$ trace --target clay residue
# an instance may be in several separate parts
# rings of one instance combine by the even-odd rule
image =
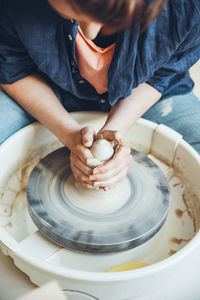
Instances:
[[[167,179],[168,179],[169,183],[175,176],[176,178],[176,175],[174,171],[172,171]]]
[[[10,177],[3,193],[1,193],[1,198],[3,201],[3,198],[6,193],[6,191],[10,191],[14,193],[15,195],[15,197],[9,208],[9,213],[8,217],[12,216],[13,212],[18,213],[22,211],[27,207],[27,203],[25,195],[26,189],[26,185],[30,174],[34,167],[37,165],[41,158],[39,157],[34,160],[23,167],[20,173],[19,174],[19,170],[16,171],[16,174],[18,180],[20,184],[20,190],[18,190],[18,191],[9,186],[9,182],[11,179]],[[13,177],[15,174],[12,174]],[[6,213],[7,211],[3,212]]]
[[[191,237],[190,239],[185,239],[179,238],[181,239],[174,237],[169,241],[172,243],[179,245],[183,243],[184,242],[185,243],[189,243],[187,242],[191,241]]]
[[[189,215],[192,220],[194,229],[195,234],[199,228],[200,223],[199,225],[200,207],[199,200],[197,195],[192,192],[187,191],[184,191],[183,195],[182,193],[182,198],[187,210],[188,215]]]
[[[127,146],[128,146],[132,149],[136,150],[146,155],[147,155],[149,154],[148,147],[141,143],[139,144],[138,142],[137,144],[133,141],[126,140],[126,142]]]
[[[41,157],[39,157],[37,158],[23,168],[21,172],[21,178],[20,183],[21,181],[21,187],[22,189],[26,188],[26,185],[31,172],[32,172],[33,168],[38,164],[41,159]]]
[[[170,256],[171,256],[177,252],[178,251],[176,251],[172,249],[171,249],[168,254]]]
[[[33,162],[36,158],[36,157],[40,156],[40,159],[44,157],[51,152],[57,149],[63,145],[57,140],[56,140],[52,142],[51,143],[42,145],[38,148],[33,148],[27,149],[26,153],[23,157],[23,158],[18,161],[18,167],[15,169],[19,170],[24,166],[26,167],[30,161]]]
[[[39,157],[27,165],[21,170],[20,184],[21,188],[16,194],[16,196],[14,200],[11,205],[10,209],[10,213],[12,216],[13,212],[18,213],[26,208],[27,206],[26,198],[23,199],[22,195],[26,192],[26,188],[27,182],[31,172],[33,169],[39,162],[41,158]]]
[[[17,192],[14,200],[10,206],[10,217],[14,212],[17,213],[18,213],[25,209],[27,206],[27,204],[22,197],[24,194],[26,190],[24,187],[18,192]]]
[[[16,168],[10,175],[7,179],[7,183],[4,184],[4,188],[0,195],[0,204],[7,207],[3,212],[2,216],[11,217],[14,211],[16,213],[23,211],[27,206],[26,195],[25,195],[28,178],[31,172],[35,166],[40,160],[40,159],[46,155],[50,152],[57,149],[63,145],[57,140],[50,143],[40,146],[40,148],[30,149],[27,150],[25,155],[18,161]],[[7,192],[12,192],[12,200],[14,196],[14,199],[10,205],[9,200],[7,203]],[[16,178],[19,184],[19,187],[15,189],[12,182]],[[40,157],[37,156],[39,152]]]
[[[13,225],[12,224],[10,221],[9,223],[7,223],[4,227],[6,228],[10,228],[11,229]]]
[[[175,187],[180,185],[182,183],[175,183],[177,184],[173,184],[174,189]]]
[[[165,156],[160,153],[157,153],[155,150],[151,149],[150,153],[148,154],[150,154],[160,161],[162,162],[169,167],[171,167],[171,163]],[[173,177],[174,175],[172,174],[171,176]],[[170,178],[169,181],[171,180]]]
[[[187,212],[189,217],[191,218],[193,224],[194,232],[195,233],[199,230],[200,226],[200,196],[195,193],[195,187],[191,181],[187,178],[185,178],[184,174],[185,173],[179,170],[175,169],[174,168],[174,173],[177,178],[179,178],[180,182],[175,185],[180,184],[181,188],[184,190],[181,196],[186,209],[185,211],[177,210],[175,212],[177,216],[177,217],[181,218],[183,213],[183,212]]]
[[[58,248],[45,259],[47,260],[53,256],[57,253],[62,249],[64,248],[61,246]]]
[[[185,210],[177,209],[176,208],[175,213],[178,218],[182,218],[183,214],[188,211],[186,210],[188,209]]]

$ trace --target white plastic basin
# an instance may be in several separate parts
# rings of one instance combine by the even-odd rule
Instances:
[[[103,255],[97,255],[77,253],[60,247],[43,237],[33,223],[28,213],[25,189],[28,176],[32,168],[43,156],[62,145],[57,140],[48,130],[38,123],[34,123],[19,131],[0,146],[0,247],[5,255],[12,257],[16,266],[28,275],[33,283],[41,285],[50,280],[56,279],[63,289],[80,291],[79,299],[93,299],[92,296],[102,300],[115,300],[142,299],[151,300],[162,299],[189,300],[200,299],[200,287],[199,283],[200,269],[200,236],[199,232],[200,222],[200,157],[182,138],[179,134],[165,126],[140,119],[134,127],[130,129],[126,137],[127,143],[132,147],[151,157],[162,169],[168,178],[172,192],[172,200],[169,214],[163,227],[152,240],[134,250],[119,253]],[[91,125],[97,130],[101,127],[106,117],[106,113],[86,112],[84,113],[72,113],[73,117],[83,125]],[[117,265],[134,261],[142,261],[151,265],[137,270],[113,273],[107,273],[106,270]],[[68,292],[69,299],[73,299],[73,292]],[[90,293],[91,297],[83,294]]]

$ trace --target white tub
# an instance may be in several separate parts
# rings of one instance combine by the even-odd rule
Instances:
[[[136,149],[148,155],[162,168],[168,179],[172,190],[172,200],[169,214],[163,227],[152,240],[134,250],[125,252],[106,255],[92,255],[73,252],[55,245],[40,234],[28,214],[25,191],[26,182],[30,171],[40,158],[61,145],[51,133],[40,124],[35,123],[26,127],[7,140],[0,148],[0,246],[4,254],[13,258],[15,265],[28,275],[33,283],[40,285],[55,278],[63,289],[80,291],[79,296],[73,296],[73,292],[67,292],[69,299],[89,299],[116,300],[141,299],[145,300],[170,299],[179,300],[200,299],[200,287],[199,283],[200,269],[200,236],[199,232],[200,222],[200,157],[181,137],[178,133],[164,126],[140,119],[137,123],[126,135],[127,143]],[[103,113],[86,112],[84,113],[72,113],[73,117],[84,125],[91,125],[96,129],[100,128],[107,115]],[[116,265],[133,261],[142,261],[151,265],[141,269],[123,272],[107,273],[106,270]]]

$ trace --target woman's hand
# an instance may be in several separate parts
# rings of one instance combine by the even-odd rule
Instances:
[[[89,179],[89,175],[93,174],[93,168],[89,166],[89,161],[94,158],[89,149],[92,145],[94,141],[95,137],[95,133],[92,127],[88,126],[80,130],[79,134],[75,134],[70,151],[71,150],[70,160],[72,172],[76,181],[84,187],[88,189],[94,189],[93,182],[93,181]]]
[[[130,147],[126,146],[123,140],[121,134],[117,131],[105,130],[98,133],[97,138],[104,138],[110,141],[115,141],[117,145],[115,149],[115,153],[112,159],[108,161],[101,166],[96,167],[93,171],[93,174],[89,176],[89,179],[92,183],[95,188],[103,188],[105,191],[114,187],[126,177],[128,170],[130,166],[132,157],[130,153]]]
[[[132,158],[130,152],[130,148],[126,146],[119,132],[115,131],[107,130],[101,132],[100,131],[96,137],[94,130],[90,127],[85,127],[80,131],[80,135],[76,142],[71,150],[70,160],[71,162],[71,168],[76,181],[85,188],[90,189],[96,189],[103,188],[105,191],[115,186],[125,178],[129,168]],[[104,138],[110,141],[115,141],[117,146],[115,148],[115,153],[112,159],[100,166],[93,168],[90,166],[89,162],[94,159],[89,149],[92,145],[95,139],[99,138]]]

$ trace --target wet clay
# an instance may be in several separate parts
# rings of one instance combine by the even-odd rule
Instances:
[[[61,250],[64,248],[61,246],[59,246],[55,251],[48,256],[45,260],[47,260],[56,254]]]
[[[177,208],[175,211],[175,213],[178,218],[182,218],[183,214],[186,212],[191,219],[193,224],[194,232],[195,233],[199,230],[200,226],[200,217],[199,219],[200,213],[200,200],[199,196],[195,193],[195,188],[193,187],[193,183],[191,182],[186,178],[185,177],[183,172],[179,170],[175,169],[172,175],[168,180],[171,182],[172,178],[177,177],[180,181],[172,186],[175,188],[179,186],[183,189],[183,191],[181,197],[185,206],[186,209],[184,210]]]
[[[178,251],[176,251],[172,249],[171,249],[168,254],[170,256],[171,256],[177,252]]]
[[[101,189],[97,190],[90,190],[86,189],[74,181],[74,176],[70,175],[67,180],[65,186],[65,192],[69,200],[77,207],[90,212],[97,212],[103,214],[108,214],[113,212],[117,210],[124,205],[127,200],[129,199],[131,191],[130,186],[129,180],[127,178],[122,182],[112,189],[105,191]]]
[[[186,210],[177,209],[176,208],[175,213],[178,218],[182,218],[184,213],[187,212],[187,208]]]
[[[183,243],[187,243],[192,239],[185,239],[179,238],[181,239],[174,237],[173,237],[170,242],[175,244],[179,245]]]
[[[194,232],[196,233],[200,226],[200,222],[199,218],[200,212],[200,206],[199,199],[197,195],[192,192],[194,191],[189,190],[187,191],[186,191],[182,194],[182,198],[187,210],[188,215],[189,215],[193,222]]]
[[[7,204],[3,211],[4,214],[7,214],[7,218],[13,215],[13,213],[18,213],[22,211],[27,208],[27,204],[25,194],[26,190],[26,186],[28,179],[29,176],[34,167],[37,165],[41,158],[39,157],[34,160],[22,168],[21,172],[20,173],[18,169],[16,172],[16,176],[19,182],[20,186],[20,190],[16,190],[10,187],[9,184],[10,179],[9,177],[8,182],[5,187],[5,191],[1,193],[0,201],[1,200],[3,201],[7,191],[10,192],[14,193],[15,195],[14,199],[11,204]]]
[[[37,165],[41,158],[39,157],[27,165],[21,170],[21,174],[20,181],[21,190],[16,193],[16,195],[15,199],[11,205],[10,208],[10,212],[11,216],[14,212],[17,213],[18,213],[26,208],[27,208],[27,203],[26,201],[22,201],[23,197],[22,196],[26,191],[26,186],[28,179],[29,176],[34,167]]]

